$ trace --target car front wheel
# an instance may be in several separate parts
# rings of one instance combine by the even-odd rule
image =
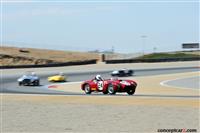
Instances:
[[[130,95],[133,95],[135,92],[135,88],[131,89],[130,89],[126,92]]]
[[[84,90],[86,94],[91,94],[91,90],[89,84],[87,84],[84,86]]]
[[[108,93],[112,95],[113,95],[117,92],[114,90],[114,86],[111,84],[109,84],[108,87]]]
[[[19,82],[18,85],[21,86],[22,84],[22,82]]]

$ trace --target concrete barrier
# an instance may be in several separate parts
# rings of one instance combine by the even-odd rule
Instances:
[[[156,62],[168,62],[183,61],[195,61],[200,60],[200,57],[193,57],[191,58],[169,58],[155,59],[127,59],[113,60],[106,60],[105,62],[106,64],[110,64],[125,63],[136,63],[147,62],[151,63]]]

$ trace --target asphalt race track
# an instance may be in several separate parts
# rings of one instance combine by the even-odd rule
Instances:
[[[198,133],[200,129],[199,124],[199,83],[198,85],[200,68],[198,62],[174,62],[176,63],[128,64],[123,64],[111,65],[103,64],[80,66],[66,67],[44,68],[1,70],[1,99],[0,106],[2,122],[2,132],[59,132],[114,132],[145,132],[156,132],[160,129],[193,129]],[[80,88],[80,81],[91,79],[97,74],[101,74],[103,78],[110,78],[111,69],[118,69],[127,68],[135,70],[134,76],[126,77],[137,81],[138,85],[136,90],[136,94],[130,96],[125,93],[121,93],[114,95],[102,95],[102,93],[94,93],[91,95],[86,95]],[[17,79],[29,70],[34,71],[41,79],[41,86],[37,87],[31,86],[18,86]],[[47,82],[47,77],[55,74],[61,70],[68,78],[68,83],[61,84],[59,83],[54,84]]]
[[[37,74],[40,78],[40,82],[41,86],[37,87],[31,86],[18,86],[17,80],[23,73],[20,76],[19,74],[17,75],[13,74],[13,76],[7,75],[3,71],[1,81],[1,88],[0,92],[3,93],[14,93],[33,94],[50,94],[69,95],[78,95],[78,93],[63,92],[59,91],[51,90],[45,88],[44,86],[50,84],[52,84],[47,81],[47,77],[52,75],[56,73],[53,72],[45,73],[46,74],[37,73],[36,71]],[[165,74],[179,73],[188,72],[194,72],[199,71],[199,67],[177,67],[175,68],[166,68],[146,69],[136,69],[134,74],[133,77],[144,76],[158,75]],[[92,71],[90,72],[78,72],[74,73],[64,72],[65,76],[66,74],[68,78],[68,82],[84,81],[85,80],[91,79],[95,77],[95,75],[99,74],[104,78],[108,78],[112,77],[110,75],[111,71],[98,71],[94,72]]]
[[[198,76],[194,77],[182,78],[180,79],[170,80],[164,83],[167,84],[165,85],[172,86],[178,88],[184,88],[195,89],[199,89],[200,85],[199,80],[200,82],[200,76]]]

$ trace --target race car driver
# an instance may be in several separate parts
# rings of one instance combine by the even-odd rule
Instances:
[[[95,80],[98,81],[103,81],[103,80],[101,76],[102,75],[96,75]]]

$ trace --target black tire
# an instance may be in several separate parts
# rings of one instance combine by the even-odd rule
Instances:
[[[22,82],[18,82],[18,85],[21,86],[22,84]]]
[[[134,72],[133,70],[129,70],[128,72],[128,76],[132,76]]]
[[[118,77],[120,75],[118,74],[112,74],[113,77]]]
[[[35,80],[37,81],[34,81],[33,85],[34,83],[34,86],[39,86],[40,82],[39,84],[39,80]]]
[[[131,89],[130,89],[127,91],[128,95],[133,95],[135,92],[135,88]]]
[[[38,80],[38,82],[37,86],[41,85],[40,84],[40,80]]]
[[[22,82],[22,83],[24,86],[28,86],[32,85],[32,83],[30,79],[24,79]]]
[[[114,87],[111,83],[110,85],[109,83],[108,88],[107,90],[109,94],[113,95],[117,92],[114,90]]]
[[[106,95],[107,93],[108,95],[108,91],[107,90],[102,92],[102,93]]]
[[[22,85],[26,86],[30,85],[30,80],[29,79],[25,79],[22,81]]]
[[[85,84],[84,86],[84,90],[86,94],[91,94],[91,89],[89,84]]]
[[[24,86],[26,85],[26,82],[23,80],[21,84]]]

